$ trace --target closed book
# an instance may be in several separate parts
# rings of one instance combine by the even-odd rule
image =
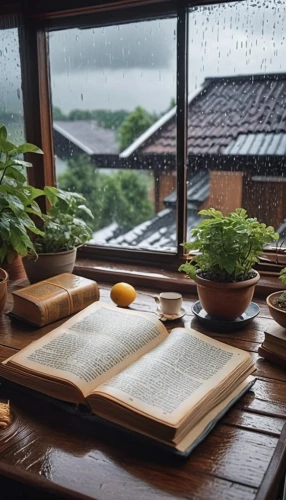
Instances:
[[[13,308],[11,312],[11,316],[25,321],[35,326],[41,327],[71,315],[80,311],[99,299],[99,289],[97,283],[92,280],[69,273],[64,273],[16,291],[12,292],[13,300]]]
[[[282,347],[286,348],[286,329],[278,325],[274,325],[276,326],[269,326],[265,331],[265,341],[274,343]]]
[[[258,354],[268,360],[276,364],[285,370],[286,370],[286,358],[285,358],[281,356],[276,353],[272,352],[265,348],[263,344],[258,349]]]

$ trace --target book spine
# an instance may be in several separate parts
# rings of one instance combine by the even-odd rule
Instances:
[[[69,291],[71,297],[72,307],[72,314],[78,312],[94,302],[99,300],[99,290],[98,286],[96,282],[92,282],[78,288],[74,288]]]
[[[54,296],[49,297],[49,299],[41,302],[38,302],[37,305],[41,312],[40,323],[38,326],[43,326],[73,314],[73,310],[71,310],[70,300],[67,291],[63,290],[62,289],[62,293],[58,293]]]

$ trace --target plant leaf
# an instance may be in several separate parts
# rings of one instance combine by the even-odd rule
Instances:
[[[18,182],[22,183],[26,182],[26,177],[17,169],[11,166],[8,166],[10,167],[6,169],[5,176],[12,179],[16,180]]]
[[[1,137],[0,138],[0,151],[5,152],[9,152],[15,149],[15,145],[12,143]]]
[[[22,166],[28,168],[33,166],[32,163],[22,160],[17,159],[13,159],[13,163],[11,163],[17,165]]]
[[[0,138],[6,140],[7,138],[7,130],[5,126],[4,125],[0,125]]]
[[[25,143],[17,147],[18,153],[34,153],[43,154],[43,151],[38,147],[32,144],[28,143]]]

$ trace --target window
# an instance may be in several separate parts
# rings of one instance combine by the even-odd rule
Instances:
[[[81,29],[76,28],[49,32],[54,145],[58,186],[64,189],[74,190],[84,195],[94,216],[94,220],[89,222],[94,232],[91,243],[123,248],[168,251],[176,252],[176,162],[175,158],[176,136],[176,18],[166,18],[104,27]],[[162,144],[160,137],[162,127],[172,125],[171,135]],[[157,146],[152,148],[152,138],[156,136]],[[167,150],[162,154],[163,147]]]
[[[189,175],[188,200],[194,204],[188,214],[189,226],[196,224],[196,212],[198,208],[215,207],[225,214],[239,207],[245,208],[251,217],[255,217],[278,230],[281,244],[286,236],[286,207],[285,203],[286,187],[285,169],[286,137],[286,78],[285,5],[281,2],[260,0],[255,2],[248,1],[236,2],[190,9],[189,16],[189,69],[188,141]]]
[[[8,130],[8,138],[13,142],[19,143],[23,142],[24,136],[23,111],[21,84],[21,77],[18,32],[18,28],[7,28],[1,27],[1,19],[0,21],[0,60],[1,82],[0,105],[0,123],[6,126]]]
[[[133,4],[131,0],[128,8],[120,9],[120,3],[98,4],[65,14],[59,2],[58,12],[39,6],[43,13],[33,13],[33,30],[39,21],[38,37],[30,38],[34,53],[37,41],[38,54],[44,55],[46,39],[49,47],[47,58],[39,57],[40,77],[39,92],[41,104],[36,124],[49,123],[41,120],[49,107],[48,91],[41,92],[42,83],[50,84],[53,119],[52,125],[56,180],[60,187],[83,193],[94,215],[92,242],[82,251],[91,256],[173,265],[176,269],[185,251],[179,244],[189,237],[189,232],[198,222],[200,209],[212,206],[225,212],[243,205],[251,215],[272,225],[279,231],[282,245],[286,234],[285,213],[286,85],[285,58],[285,18],[284,5],[276,0],[253,0],[232,1],[192,7],[193,1],[180,2],[178,9],[172,2],[163,2],[147,7],[139,1]],[[53,177],[52,168],[48,177],[40,165],[36,186]],[[42,149],[49,151],[50,135],[42,133]],[[27,140],[38,144],[36,125]],[[50,83],[46,77],[43,60],[50,68]]]

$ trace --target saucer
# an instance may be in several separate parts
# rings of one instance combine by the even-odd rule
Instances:
[[[225,320],[221,320],[213,318],[202,308],[200,301],[198,301],[192,306],[192,311],[197,318],[206,328],[222,332],[230,332],[238,330],[242,328],[255,318],[258,314],[260,310],[259,306],[252,301],[244,313],[234,320],[229,321]]]
[[[160,307],[158,307],[156,311],[155,311],[161,320],[162,321],[171,321],[179,319],[183,317],[186,313],[185,309],[181,308],[178,314],[166,314],[162,312]]]

